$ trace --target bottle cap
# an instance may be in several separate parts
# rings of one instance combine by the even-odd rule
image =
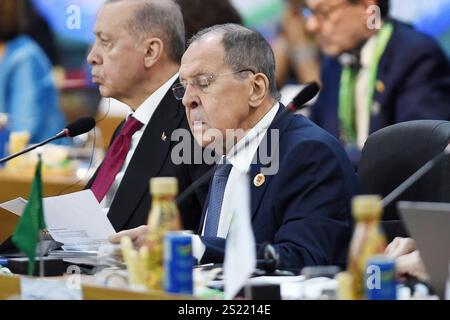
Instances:
[[[171,177],[158,177],[150,179],[150,191],[153,196],[175,196],[178,192],[178,183],[177,178]]]
[[[356,220],[379,219],[383,210],[382,205],[382,198],[378,195],[361,195],[355,196],[352,200],[352,209],[353,215]]]
[[[1,256],[0,257],[0,270],[3,267],[8,267],[8,258]]]

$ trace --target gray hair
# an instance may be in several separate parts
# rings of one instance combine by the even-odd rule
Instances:
[[[200,40],[207,34],[212,33],[216,33],[222,36],[222,41],[225,51],[225,63],[234,71],[239,71],[245,69],[250,69],[257,73],[262,73],[266,75],[269,81],[269,91],[271,96],[279,102],[281,96],[277,88],[275,78],[275,61],[274,54],[271,47],[261,34],[255,31],[236,24],[222,24],[203,29],[196,34],[188,41],[188,45]]]
[[[185,31],[182,13],[180,7],[175,1],[171,0],[107,0],[105,4],[115,3],[125,1],[140,3],[136,10],[133,18],[128,21],[129,32],[141,39],[145,36],[151,34],[160,38],[166,47],[169,58],[175,62],[179,63],[185,50]]]

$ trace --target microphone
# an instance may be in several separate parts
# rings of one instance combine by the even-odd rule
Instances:
[[[0,164],[4,163],[10,160],[28,152],[55,140],[66,137],[74,137],[88,132],[95,127],[96,121],[91,117],[84,117],[75,121],[70,124],[63,130],[56,135],[44,141],[26,148],[21,151],[16,153],[0,159]]]
[[[96,123],[93,117],[82,117],[73,122],[66,127],[66,128],[56,135],[58,137],[57,139],[65,137],[74,137],[88,132],[95,127]]]
[[[305,104],[315,97],[318,92],[319,92],[320,88],[317,82],[311,82],[306,84],[300,92],[294,98],[288,105],[288,106],[276,115],[272,123],[262,128],[261,132],[267,129],[274,123],[278,121],[288,113],[293,113],[302,109],[305,107]],[[215,166],[214,166],[196,180],[187,188],[176,198],[176,203],[178,206],[183,202],[191,195],[202,185],[210,179],[213,174],[215,170]],[[236,153],[242,148],[246,146],[244,143],[240,148],[236,150]]]
[[[267,274],[271,274],[275,272],[279,264],[279,255],[273,246],[268,242],[264,242],[259,249],[257,255],[257,263],[256,267],[261,270],[265,271]]]
[[[314,98],[318,93],[320,90],[320,88],[317,82],[311,82],[306,84],[300,92],[293,98],[292,102],[288,104],[289,105],[285,108],[288,108],[290,112],[295,112],[300,110],[304,108],[308,102]]]
[[[405,191],[410,187],[416,183],[420,178],[436,166],[446,159],[447,159],[450,153],[450,142],[445,149],[430,160],[426,163],[407,179],[391,192],[382,200],[382,204],[383,208],[387,207],[390,204],[396,199]]]

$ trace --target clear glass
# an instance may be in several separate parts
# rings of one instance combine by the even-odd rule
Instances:
[[[120,245],[105,243],[99,247],[96,259],[96,265],[93,271],[95,277],[95,281],[98,285],[117,288],[125,288],[129,286],[129,280]]]

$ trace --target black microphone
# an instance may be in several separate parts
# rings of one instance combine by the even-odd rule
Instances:
[[[265,271],[265,273],[270,274],[274,273],[276,270],[279,264],[279,255],[275,249],[270,243],[266,242],[264,242],[260,247],[257,253],[257,263],[256,267],[261,270]]]
[[[84,117],[75,121],[70,124],[63,130],[56,135],[44,141],[24,149],[24,150],[0,159],[0,164],[4,163],[12,159],[28,152],[55,140],[66,137],[74,137],[86,133],[95,127],[96,122],[95,122],[94,118],[90,117]]]
[[[292,102],[288,104],[287,108],[288,108],[290,112],[295,112],[300,110],[307,106],[305,105],[316,96],[320,90],[320,88],[317,82],[311,82],[306,84],[300,92],[293,98]]]
[[[58,138],[69,137],[74,137],[88,132],[95,127],[96,123],[94,118],[90,117],[82,117],[73,122],[66,127],[66,128],[56,135]]]
[[[420,178],[436,166],[446,159],[447,159],[450,153],[450,142],[445,149],[430,160],[426,163],[407,179],[385,197],[383,198],[382,203],[383,208],[387,207],[390,204],[396,199],[404,192],[410,187],[416,183]]]
[[[261,129],[261,131],[265,130],[274,123],[278,121],[288,113],[293,113],[302,109],[305,107],[305,104],[315,97],[318,92],[319,92],[320,88],[317,82],[310,82],[304,86],[300,92],[294,98],[288,105],[287,107],[277,114],[272,122],[267,126]],[[202,185],[208,181],[209,181],[215,170],[217,166],[214,166],[196,180],[187,188],[176,198],[176,204],[179,205],[187,199],[191,195]],[[248,144],[243,144],[240,148],[236,150],[236,154],[241,148],[243,148]],[[257,137],[258,135],[254,136]]]

